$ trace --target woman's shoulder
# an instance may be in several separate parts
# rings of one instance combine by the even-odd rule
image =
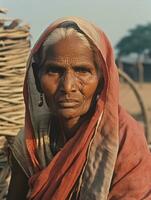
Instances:
[[[29,162],[30,164],[28,157],[28,155],[26,147],[25,140],[24,129],[21,129],[17,135],[14,139],[14,141],[13,142],[9,144],[10,151],[14,158],[18,164],[20,166],[27,176],[29,176],[31,174],[31,170],[29,170]]]
[[[151,172],[150,174],[151,164],[151,155],[146,141],[145,136],[143,129],[140,124],[123,109],[124,108],[119,107],[119,140],[120,138],[119,144],[119,148],[116,162],[114,170],[114,174],[110,191],[110,199],[114,198],[115,199],[151,199],[150,192]]]
[[[125,109],[120,106],[119,107],[119,134],[120,142],[123,137],[128,137],[133,138],[133,137],[138,139],[143,137],[144,138],[145,136],[143,124],[140,123],[142,122],[139,122],[132,117]]]
[[[118,108],[119,120],[119,128],[122,128],[123,126],[127,126],[125,127],[130,126],[132,128],[133,126],[138,127],[138,126],[141,127],[142,131],[143,129],[143,125],[135,119],[134,118],[134,117],[127,112],[123,107],[119,106]]]
[[[142,154],[147,153],[147,154],[149,153],[149,149],[145,135],[144,128],[142,124],[137,121],[128,113],[121,107],[119,107],[119,154],[121,151],[127,152],[127,157],[130,152],[137,152],[137,156],[138,154],[141,158],[142,156]],[[126,148],[126,151],[125,150]]]

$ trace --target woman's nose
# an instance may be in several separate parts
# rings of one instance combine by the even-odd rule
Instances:
[[[71,71],[67,71],[69,72],[66,72],[62,78],[60,88],[61,86],[61,91],[65,93],[68,93],[75,92],[77,87],[76,86],[76,78],[72,72]]]

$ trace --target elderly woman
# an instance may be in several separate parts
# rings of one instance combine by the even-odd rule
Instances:
[[[104,33],[95,26],[84,20],[74,17],[67,18],[59,19],[47,28],[34,47],[30,56],[24,86],[24,96],[26,109],[24,130],[21,131],[11,149],[12,153],[12,175],[8,197],[9,200],[22,200],[26,199],[33,200],[120,200],[151,200],[151,156],[142,129],[139,124],[120,107],[118,98],[119,84],[117,68],[115,64],[112,49],[108,40]]]

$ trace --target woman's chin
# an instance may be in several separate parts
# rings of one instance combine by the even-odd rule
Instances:
[[[65,109],[61,108],[63,109],[59,109],[57,113],[58,113],[59,116],[64,118],[67,119],[73,118],[78,116],[79,114],[77,110],[73,108],[63,108]]]

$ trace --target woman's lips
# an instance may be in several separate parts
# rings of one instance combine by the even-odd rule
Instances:
[[[62,100],[58,101],[58,103],[59,107],[64,108],[74,108],[79,106],[80,104],[80,102],[76,100],[66,99],[67,100]]]

